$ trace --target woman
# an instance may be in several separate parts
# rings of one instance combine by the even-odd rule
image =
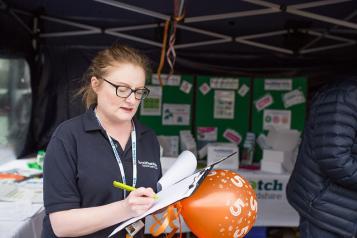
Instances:
[[[153,131],[140,124],[134,117],[140,103],[150,92],[145,86],[145,77],[148,64],[145,57],[132,48],[115,45],[110,48],[99,52],[93,60],[88,70],[86,78],[87,82],[82,90],[88,110],[84,114],[64,122],[55,131],[47,148],[44,166],[44,202],[46,211],[42,237],[107,237],[113,230],[116,224],[144,213],[155,203],[153,197],[157,182],[161,175],[161,168],[159,156],[159,144]],[[139,188],[130,193],[112,186],[114,180]],[[135,237],[143,235],[143,228]],[[121,231],[120,237],[125,237],[125,231]]]

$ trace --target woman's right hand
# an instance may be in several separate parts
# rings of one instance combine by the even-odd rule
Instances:
[[[146,188],[140,187],[130,193],[126,199],[124,200],[129,210],[130,215],[134,216],[133,217],[141,215],[146,212],[149,208],[151,208],[155,201],[154,197],[155,195],[154,191],[150,188]]]

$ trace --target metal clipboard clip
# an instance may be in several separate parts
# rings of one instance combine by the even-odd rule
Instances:
[[[231,157],[237,153],[238,152],[233,152],[227,156],[207,166],[203,169],[198,172],[199,173],[194,179],[193,183],[190,186],[189,184],[189,189],[190,191],[193,187],[194,188],[191,193],[191,195],[195,192],[200,185],[206,177],[214,167],[216,165]]]

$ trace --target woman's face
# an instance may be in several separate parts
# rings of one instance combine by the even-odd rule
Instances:
[[[93,77],[91,81],[92,86],[93,90],[97,93],[97,110],[99,110],[102,116],[106,117],[106,119],[112,122],[122,122],[129,121],[132,119],[136,112],[141,101],[135,98],[135,94],[133,91],[128,98],[117,97],[116,92],[116,88],[112,85],[102,79]],[[120,86],[125,86],[129,87],[134,90],[145,86],[145,72],[142,67],[134,65],[130,63],[122,63],[110,67],[106,76],[104,76],[105,79],[113,84]]]

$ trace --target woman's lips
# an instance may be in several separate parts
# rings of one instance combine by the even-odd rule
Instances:
[[[122,107],[120,108],[127,112],[132,112],[133,110],[133,108]]]

